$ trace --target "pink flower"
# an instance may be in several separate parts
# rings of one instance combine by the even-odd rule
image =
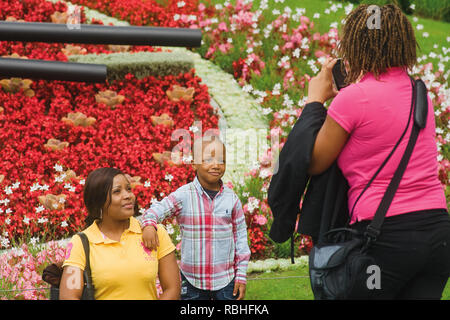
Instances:
[[[65,258],[65,259],[69,259],[71,253],[72,247],[73,249],[73,245],[70,241],[70,244],[69,242],[66,249]]]
[[[263,215],[255,215],[254,220],[257,224],[261,225],[265,225],[267,222],[267,218]]]
[[[228,30],[227,26],[225,22],[221,22],[220,24],[219,22],[218,29],[218,30],[222,31],[227,32]]]

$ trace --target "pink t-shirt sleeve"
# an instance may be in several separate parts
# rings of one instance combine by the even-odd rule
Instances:
[[[341,90],[338,94],[333,100],[328,109],[328,115],[332,118],[346,131],[350,134],[362,121],[365,108],[365,101],[362,90],[355,85],[352,85]]]

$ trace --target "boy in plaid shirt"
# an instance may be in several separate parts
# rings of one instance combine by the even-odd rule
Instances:
[[[246,274],[250,253],[247,237],[247,228],[241,203],[238,197],[231,189],[224,185],[221,179],[225,172],[225,145],[216,137],[211,136],[201,139],[202,160],[199,164],[198,157],[194,157],[195,162],[193,166],[196,171],[196,176],[193,182],[186,184],[160,201],[153,204],[146,212],[141,220],[144,244],[150,249],[156,249],[158,242],[156,224],[171,216],[176,216],[181,232],[181,261],[180,265],[182,280],[181,299],[207,300],[211,299],[224,300],[244,299],[246,287]]]

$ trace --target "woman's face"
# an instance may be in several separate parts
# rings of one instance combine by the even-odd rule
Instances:
[[[114,220],[124,220],[129,218],[134,215],[134,209],[136,198],[131,189],[130,183],[124,175],[120,174],[114,177],[111,192],[109,196],[110,200],[110,204],[108,208],[103,207],[103,220],[105,217],[105,215]]]

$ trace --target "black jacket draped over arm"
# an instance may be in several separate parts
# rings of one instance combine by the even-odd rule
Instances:
[[[270,238],[276,242],[281,243],[289,239],[294,232],[297,214],[300,213],[298,233],[312,236],[314,243],[318,240],[320,235],[327,231],[332,227],[344,226],[348,218],[348,209],[347,198],[348,184],[336,162],[322,174],[310,177],[307,172],[309,167],[313,147],[318,133],[326,118],[327,111],[321,103],[313,102],[306,105],[290,133],[282,149],[269,186],[268,195],[268,202],[273,214],[274,220],[269,233]],[[303,201],[302,207],[300,210],[300,199],[307,189]]]

